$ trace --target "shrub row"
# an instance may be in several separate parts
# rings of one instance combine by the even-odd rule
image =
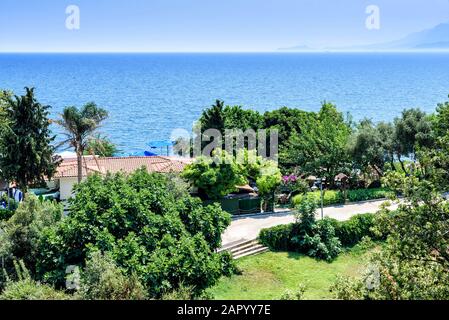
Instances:
[[[338,238],[343,246],[352,246],[358,243],[363,237],[367,236],[374,240],[378,240],[382,239],[374,233],[372,229],[375,225],[375,215],[370,213],[353,216],[348,221],[338,221],[334,219],[326,218],[331,221],[334,228],[336,237]],[[267,229],[261,230],[259,237],[260,243],[274,251],[292,251],[303,252],[292,240],[296,235],[297,224],[293,223],[292,224],[282,225]]]
[[[354,202],[371,200],[387,198],[394,193],[388,189],[380,188],[376,189],[365,189],[349,190],[347,193],[347,197],[350,202]],[[324,193],[323,202],[324,206],[342,204],[346,201],[344,195],[341,191],[327,190]],[[314,200],[320,203],[321,199],[321,191],[316,191],[314,192],[310,192],[306,194],[302,194],[298,195],[293,198],[293,205],[296,206],[302,201],[307,198],[308,199]]]
[[[356,244],[361,241],[363,237],[369,237],[374,240],[381,240],[379,236],[372,230],[375,225],[375,215],[370,213],[365,214],[361,214],[353,216],[349,220],[345,221],[339,221],[332,219],[334,223],[335,233],[341,242],[343,246],[352,246]]]
[[[343,194],[339,191],[329,190],[325,190],[323,198],[323,202],[324,206],[327,206],[336,204],[340,204],[344,203],[345,200]],[[314,200],[318,203],[321,203],[321,194],[320,190],[315,192],[310,192],[306,194],[300,194],[294,197],[293,200],[293,205],[296,206],[304,200],[306,199],[310,200]]]
[[[277,251],[289,251],[293,250],[295,245],[292,243],[291,239],[295,236],[296,232],[294,232],[296,224],[292,223],[291,224],[281,225],[270,228],[264,229],[261,230],[259,237],[260,242],[264,245],[272,250]]]
[[[371,200],[387,198],[395,193],[387,189],[381,188],[377,188],[375,189],[364,189],[352,190],[348,191],[348,198],[350,202],[364,201]]]

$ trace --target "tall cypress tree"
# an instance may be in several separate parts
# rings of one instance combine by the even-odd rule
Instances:
[[[56,137],[51,135],[48,106],[41,105],[34,97],[34,88],[25,88],[26,94],[22,96],[17,96],[8,98],[5,109],[6,117],[9,123],[7,128],[0,138],[0,167],[2,171],[2,176],[9,181],[15,181],[19,188],[26,192],[29,184],[43,183],[46,177],[51,178],[54,174],[58,164],[58,160],[54,155],[55,150],[52,143]]]

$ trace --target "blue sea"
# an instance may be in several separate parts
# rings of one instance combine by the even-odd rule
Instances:
[[[351,54],[338,53],[274,54],[0,54],[0,88],[13,90],[17,94],[22,93],[25,86],[35,87],[39,101],[52,106],[52,117],[57,117],[64,107],[73,105],[80,106],[92,100],[109,111],[110,117],[101,130],[125,152],[143,151],[149,141],[169,139],[173,129],[183,128],[190,131],[193,123],[200,115],[202,111],[220,98],[230,105],[238,105],[263,112],[285,106],[311,111],[318,111],[323,100],[335,103],[342,112],[350,112],[355,120],[367,117],[376,121],[391,120],[405,108],[418,107],[428,112],[434,112],[437,103],[446,101],[449,93],[449,54],[436,53],[424,54],[399,53]]]

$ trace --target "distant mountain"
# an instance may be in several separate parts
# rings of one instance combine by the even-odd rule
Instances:
[[[427,50],[449,50],[449,23],[442,23],[430,29],[427,29],[419,32],[413,33],[401,39],[394,41],[383,43],[365,45],[341,47],[331,47],[325,48],[322,50],[341,51],[391,51],[408,50],[412,51]],[[300,46],[287,49],[290,50],[302,51],[301,46]]]

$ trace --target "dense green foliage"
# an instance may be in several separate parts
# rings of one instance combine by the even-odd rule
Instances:
[[[35,195],[29,195],[19,206],[12,217],[0,225],[0,258],[2,262],[2,267],[8,273],[14,272],[14,261],[19,260],[23,261],[24,265],[34,275],[39,250],[38,243],[42,233],[47,228],[55,225],[63,218],[63,210],[61,205],[47,201],[41,202]],[[0,274],[0,288],[5,280]]]
[[[366,201],[369,200],[383,199],[391,197],[395,195],[392,191],[385,188],[375,188],[373,189],[361,189],[351,190],[347,191],[347,197],[350,202]]]
[[[323,205],[326,206],[332,205],[341,204],[345,202],[344,196],[342,192],[333,190],[325,190],[323,193]],[[308,200],[314,201],[319,204],[321,204],[321,194],[320,190],[315,192],[309,192],[305,194],[301,194],[294,196],[291,203],[295,206],[299,205],[302,202]]]
[[[246,184],[247,182],[239,166],[232,157],[224,152],[220,153],[215,153],[213,158],[201,157],[195,160],[195,162],[187,166],[184,170],[182,176],[186,180],[190,181],[193,186],[198,189],[198,193],[204,198],[205,195],[208,199],[219,199],[236,190],[236,186]]]
[[[339,240],[336,236],[335,225],[333,221],[327,218],[323,220],[316,221],[315,217],[316,213],[316,202],[312,201],[303,201],[298,205],[296,217],[297,222],[293,224],[276,226],[276,227],[261,230],[259,237],[260,242],[272,250],[281,251],[293,251],[303,253],[316,258],[331,261],[341,252],[341,244]]]
[[[374,189],[360,189],[350,190],[346,191],[347,199],[351,202],[355,202],[388,198],[394,196],[394,192],[384,188],[376,188]],[[324,206],[336,205],[345,203],[345,198],[344,193],[340,191],[330,190],[325,190],[323,194],[323,202]],[[305,194],[300,194],[293,197],[292,202],[295,207],[297,205],[306,199],[309,200],[313,200],[320,204],[321,204],[321,194],[320,190],[315,192],[309,192]]]
[[[337,298],[344,299],[393,299],[397,300],[412,299],[446,299],[449,295],[449,251],[449,203],[440,195],[446,191],[448,183],[442,178],[448,176],[449,166],[447,160],[447,152],[446,143],[449,132],[444,124],[449,107],[447,103],[439,106],[438,112],[433,120],[435,132],[439,134],[433,147],[429,148],[424,146],[420,151],[419,157],[424,160],[421,164],[421,169],[411,175],[406,175],[400,172],[389,172],[384,179],[384,184],[404,196],[397,210],[392,212],[385,208],[381,210],[378,225],[378,231],[388,234],[386,245],[377,253],[372,256],[365,274],[361,277],[354,279],[342,278],[335,284],[334,289]]]
[[[135,274],[128,276],[118,267],[109,253],[102,254],[100,251],[94,251],[86,262],[86,265],[81,275],[80,287],[77,293],[77,298],[84,300],[144,300],[147,296],[147,292]]]
[[[43,183],[46,177],[52,177],[55,172],[58,162],[54,155],[55,148],[51,145],[54,139],[49,128],[50,124],[48,117],[49,113],[49,106],[43,106],[36,100],[33,88],[25,88],[26,92],[24,96],[7,97],[7,101],[4,105],[4,109],[7,125],[0,132],[0,160],[1,176],[8,181],[15,181],[22,190],[26,191],[29,184],[36,184]]]
[[[6,129],[8,125],[8,119],[6,115],[6,110],[8,103],[12,96],[12,93],[8,91],[0,90],[0,119],[3,119],[0,123],[0,135],[3,134]]]
[[[241,130],[252,129],[256,130],[262,128],[263,128],[264,118],[257,111],[244,109],[240,106],[225,106],[223,101],[217,100],[216,103],[202,113],[199,121],[203,132],[209,129],[218,129],[224,137],[225,129],[243,129]]]
[[[294,246],[291,240],[297,232],[297,225],[292,223],[293,224],[280,225],[265,229],[262,229],[259,235],[259,241],[264,245],[274,251],[294,251]]]
[[[369,214],[361,214],[353,216],[349,220],[345,221],[332,220],[335,230],[335,234],[341,242],[343,246],[352,246],[360,242],[363,238],[368,237],[373,240],[382,240],[382,235],[377,234],[374,229],[376,225],[375,216],[376,215],[368,213]]]
[[[8,283],[3,291],[0,295],[0,300],[67,300],[71,297],[61,292],[48,285],[40,283],[30,279],[26,279]]]
[[[71,297],[63,292],[59,291],[48,285],[33,280],[29,272],[22,261],[14,261],[14,270],[15,272],[14,277],[15,281],[11,279],[7,279],[4,290],[0,293],[0,300],[67,300]]]
[[[348,150],[355,167],[365,172],[372,170],[377,173],[378,177],[383,175],[386,162],[392,163],[393,159],[390,153],[385,148],[387,142],[386,138],[387,134],[385,124],[374,125],[371,120],[365,119],[360,122],[355,131],[351,136],[348,143]]]
[[[0,208],[0,222],[6,220],[10,219],[14,213],[14,212],[15,211],[11,210]]]
[[[342,246],[352,246],[360,242],[364,237],[368,237],[374,240],[379,240],[384,238],[375,231],[376,222],[374,214],[363,214],[353,216],[347,221],[339,221],[332,219],[325,219],[325,222],[322,222],[321,228],[326,229],[326,228],[330,231],[326,234],[332,234],[332,230],[328,229],[330,225],[334,229],[333,233],[336,238],[338,238]],[[261,242],[272,250],[279,251],[290,251],[305,252],[304,248],[300,246],[299,240],[291,241],[296,237],[300,237],[301,230],[298,223],[294,224],[281,225],[266,229],[261,230],[259,237]],[[309,230],[314,224],[309,223]]]
[[[203,207],[200,200],[192,198],[187,194],[175,198],[166,177],[158,174],[149,174],[143,169],[128,176],[119,174],[109,175],[103,178],[95,174],[76,187],[76,195],[70,202],[70,215],[54,228],[45,230],[39,242],[37,269],[39,276],[46,281],[59,286],[63,285],[66,267],[70,265],[85,266],[85,261],[94,251],[109,252],[117,265],[127,277],[135,275],[147,290],[149,297],[160,297],[163,292],[177,289],[181,283],[187,286],[193,286],[196,294],[200,294],[206,288],[212,285],[223,275],[230,274],[233,270],[233,265],[229,254],[215,254],[215,250],[220,247],[222,233],[230,222],[230,216],[217,206]]]
[[[327,178],[328,187],[335,187],[334,177],[341,172],[351,177],[351,187],[366,186],[373,182],[378,182],[383,175],[389,170],[395,170],[410,174],[414,169],[407,159],[422,160],[420,151],[424,148],[433,148],[438,138],[438,127],[445,129],[444,118],[445,104],[440,104],[436,111],[442,114],[438,125],[434,123],[435,117],[429,116],[418,109],[407,109],[398,117],[391,122],[382,122],[375,124],[370,119],[364,119],[357,124],[353,123],[350,117],[346,117],[330,103],[325,102],[319,112],[307,112],[297,109],[284,107],[279,109],[261,114],[251,110],[246,110],[241,107],[226,107],[222,101],[218,101],[215,105],[204,111],[200,119],[203,131],[208,128],[217,128],[224,134],[225,129],[277,129],[279,133],[279,164],[285,174],[296,173],[303,176],[311,175]]]
[[[282,168],[288,169],[296,167],[297,165],[291,158],[289,155],[291,149],[290,142],[291,137],[300,135],[304,132],[310,131],[316,122],[316,114],[312,112],[307,112],[299,109],[284,107],[276,110],[266,112],[263,116],[265,121],[264,128],[267,129],[274,129],[278,130],[279,156],[279,163]]]
[[[197,189],[200,197],[209,199],[216,200],[236,191],[236,186],[240,186],[245,185],[251,182],[255,184],[259,190],[259,194],[265,199],[269,199],[274,197],[274,192],[281,182],[281,173],[275,162],[267,160],[255,155],[254,152],[243,151],[235,157],[228,154],[224,151],[216,151],[212,158],[202,157],[198,158],[183,170],[182,177],[191,183]]]
[[[288,149],[284,151],[284,155],[288,163],[293,163],[300,168],[302,173],[315,175],[319,177],[325,177],[328,182],[333,186],[335,176],[341,172],[348,173],[349,158],[346,149],[351,130],[350,124],[346,121],[341,113],[337,110],[335,106],[329,103],[324,103],[321,109],[316,115],[316,120],[311,124],[308,130],[304,130],[298,134],[292,133],[289,140]]]

